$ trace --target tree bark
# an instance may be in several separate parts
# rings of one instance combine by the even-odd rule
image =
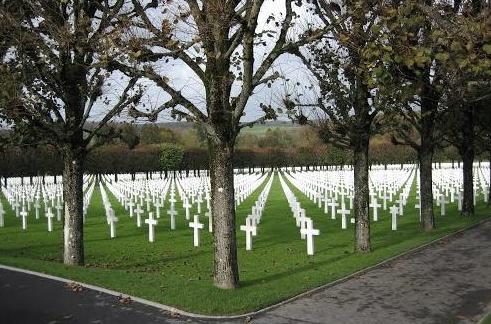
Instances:
[[[474,215],[474,199],[473,176],[474,149],[467,149],[462,153],[463,165],[463,198],[461,215],[466,217]]]
[[[463,161],[463,201],[461,215],[466,217],[474,215],[474,199],[473,176],[473,164],[475,156],[474,143],[474,119],[472,107],[466,106],[463,109],[462,139],[462,144],[459,150]]]
[[[64,263],[68,265],[84,265],[83,226],[83,175],[85,155],[67,147],[64,152],[63,188],[65,208],[64,223]]]
[[[440,96],[430,84],[429,79],[429,73],[427,70],[427,74],[423,80],[422,87],[422,91],[420,95],[421,99],[420,144],[418,151],[418,156],[420,167],[420,197],[421,219],[421,228],[425,231],[431,231],[435,229],[435,221],[433,205],[432,178],[432,168],[433,156],[435,148],[434,128],[439,96]]]
[[[354,199],[353,203],[355,220],[355,252],[370,252],[371,248],[370,237],[369,200],[369,164],[368,160],[369,144],[369,130],[365,131],[362,130],[356,134],[357,139],[354,144],[353,150],[354,156]]]
[[[424,231],[430,231],[435,229],[435,221],[433,207],[432,179],[432,157],[433,153],[431,149],[426,148],[422,147],[418,153],[420,168],[420,197],[421,219],[421,226]],[[424,141],[422,137],[422,142]]]
[[[211,183],[211,202],[214,243],[214,284],[219,288],[226,289],[230,289],[238,287],[239,281],[239,277],[237,259],[237,251],[235,223],[234,185],[233,164],[234,144],[219,143],[209,140],[210,179]]]

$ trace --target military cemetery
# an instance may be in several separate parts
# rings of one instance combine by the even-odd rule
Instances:
[[[1,0],[0,13],[0,323],[470,323],[491,324],[491,2],[487,0],[437,1],[275,0]]]

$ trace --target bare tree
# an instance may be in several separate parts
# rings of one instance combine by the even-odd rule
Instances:
[[[106,1],[84,0],[43,0],[15,1],[3,0],[0,9],[0,21],[9,28],[1,29],[2,49],[2,68],[15,84],[14,90],[3,94],[0,116],[13,125],[15,131],[25,133],[32,141],[52,144],[61,152],[64,161],[63,178],[63,187],[65,206],[64,231],[64,264],[82,265],[84,261],[83,236],[83,184],[84,162],[95,136],[99,136],[109,121],[120,114],[126,108],[138,104],[142,91],[137,85],[137,77],[118,79],[116,73],[110,73],[105,66],[113,59],[110,50],[112,35],[119,30],[117,23],[123,12],[124,0]],[[92,118],[97,119],[95,126],[88,128],[88,121]],[[113,83],[123,83],[119,92]]]
[[[124,56],[120,63],[112,66],[131,76],[145,77],[171,98],[149,112],[133,111],[133,117],[146,117],[155,120],[161,111],[170,110],[173,116],[197,123],[206,133],[209,151],[214,242],[214,285],[225,289],[237,287],[239,282],[236,245],[234,197],[233,160],[235,141],[242,128],[275,117],[275,111],[268,105],[261,105],[265,114],[256,120],[240,122],[249,99],[257,88],[271,83],[280,76],[270,69],[280,55],[291,52],[323,34],[321,28],[307,28],[295,35],[290,29],[297,14],[294,9],[295,4],[301,5],[301,1],[284,0],[281,14],[266,16],[266,27],[258,26],[260,14],[264,14],[265,0],[198,0],[176,1],[171,9],[163,10],[157,1],[146,2],[131,0],[138,17],[130,21],[133,32],[131,37],[122,38],[121,43],[127,44],[128,52],[134,54]],[[186,67],[201,84],[204,89],[201,99],[202,105],[188,96],[177,85],[172,83],[172,76],[166,68],[177,62]],[[258,55],[262,48],[266,49],[263,57]]]

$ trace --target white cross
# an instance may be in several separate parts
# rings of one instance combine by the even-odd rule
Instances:
[[[116,236],[116,230],[115,223],[118,222],[118,218],[116,217],[112,208],[109,208],[107,212],[108,214],[108,220],[110,227],[110,237],[113,238]]]
[[[322,196],[321,192],[317,192],[315,193],[315,197],[316,199],[318,204],[318,208],[321,208],[322,206]]]
[[[156,204],[155,202],[156,214],[157,218],[160,218],[160,209],[161,205],[159,201],[157,200]]]
[[[396,206],[394,205],[389,208],[392,218],[392,230],[397,230],[397,217],[399,208]]]
[[[25,208],[25,205],[23,205],[22,210],[20,213],[20,214],[22,218],[22,229],[25,230],[26,230],[27,226],[27,219],[28,213]]]
[[[201,213],[201,204],[202,200],[201,195],[198,195],[198,199],[196,200],[197,204],[197,209],[198,213]]]
[[[193,228],[193,234],[194,240],[193,238],[194,246],[197,247],[198,247],[200,243],[200,229],[204,229],[203,228],[204,225],[201,223],[199,223],[199,215],[194,215],[194,222],[190,222],[189,225],[190,228]]]
[[[208,218],[208,229],[211,234],[213,231],[213,218],[211,210],[207,210],[209,211],[205,212],[205,216],[209,217]]]
[[[300,229],[301,239],[305,239],[305,235],[303,231],[302,230],[306,228],[308,220],[311,218],[307,217],[306,217],[304,208],[303,210],[302,208],[302,212],[299,217],[299,221]]]
[[[323,199],[324,205],[324,213],[327,214],[328,214],[328,205],[329,207],[328,203],[330,202],[330,200],[327,196],[327,191]]]
[[[148,196],[146,196],[146,199],[145,199],[147,211],[148,213],[150,210],[150,206],[151,198]]]
[[[149,214],[149,218],[147,219],[145,219],[145,223],[148,224],[149,230],[149,242],[154,242],[155,238],[155,228],[154,228],[158,223],[158,221],[157,220],[153,218],[153,214],[151,211]]]
[[[437,206],[440,206],[440,200],[441,194],[439,190],[437,190],[434,195],[435,197]]]
[[[189,220],[190,218],[190,209],[192,206],[189,202],[187,198],[185,198],[183,206],[184,209],[185,207],[185,214],[186,220]]]
[[[57,221],[61,221],[61,212],[63,208],[63,207],[59,202],[57,206],[56,205],[57,215]]]
[[[403,203],[402,199],[398,199],[400,200],[397,200],[394,202],[398,204],[398,214],[402,216],[403,214]]]
[[[299,208],[297,212],[296,222],[296,226],[298,227],[302,226],[302,222],[305,217],[305,210],[300,208]]]
[[[350,215],[350,210],[344,208],[346,207],[342,206],[341,210],[338,210],[337,213],[341,214],[342,220],[342,229],[346,229],[347,227],[347,216]]]
[[[445,211],[446,199],[445,195],[441,194],[439,198],[440,202],[440,206],[441,216],[445,216]]]
[[[313,255],[314,253],[314,245],[313,236],[319,235],[320,231],[317,229],[313,229],[313,223],[312,221],[309,217],[305,228],[301,229],[302,234],[307,237],[307,254],[309,255]]]
[[[331,206],[331,219],[336,219],[336,207],[339,205],[333,198],[329,204],[330,208]]]
[[[5,212],[1,203],[0,204],[0,227],[4,227],[4,216],[6,212]]]
[[[39,211],[40,207],[39,200],[37,199],[34,205],[35,211],[35,218],[38,219],[39,219]]]
[[[245,231],[246,237],[246,250],[252,250],[252,236],[255,236],[257,233],[257,228],[254,223],[253,219],[251,217],[247,217],[246,220],[246,225],[241,225],[240,228],[241,231]]]
[[[175,221],[175,216],[178,214],[176,210],[174,210],[174,206],[175,205],[171,204],[171,209],[167,211],[167,213],[170,217],[171,229],[174,230],[175,230],[176,226]]]
[[[383,200],[383,209],[384,211],[387,210],[387,199],[391,198],[389,196],[388,197],[386,192],[385,191],[382,197],[381,197]]]
[[[15,213],[17,218],[19,218],[20,217],[19,212],[20,212],[19,209],[20,205],[18,201],[16,200],[13,205],[15,208]]]
[[[463,197],[461,192],[459,192],[457,200],[458,200],[458,210],[461,211],[462,211]]]
[[[136,207],[135,212],[137,216],[137,227],[141,227],[141,215],[143,212],[143,210],[141,209],[139,204],[137,204],[137,209]]]
[[[51,207],[48,207],[47,209],[46,216],[48,219],[48,232],[52,232],[53,228],[52,219],[54,216],[54,214],[52,212]]]
[[[131,219],[133,216],[133,208],[135,205],[135,204],[131,199],[127,204],[128,208],[129,207],[130,214],[129,215]]]
[[[371,201],[370,207],[373,208],[373,219],[374,221],[378,221],[378,208],[382,207],[381,206],[378,202],[377,199],[373,198],[372,203]]]
[[[421,202],[420,204],[419,200],[417,204],[415,204],[415,209],[418,209],[419,211],[419,217],[421,222]]]

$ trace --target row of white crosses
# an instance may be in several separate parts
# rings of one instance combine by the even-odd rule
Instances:
[[[406,181],[402,187],[398,196],[398,199],[394,201],[394,205],[392,205],[389,209],[391,216],[391,229],[396,232],[397,229],[398,216],[404,216],[404,207],[406,206],[411,189],[414,182],[414,178],[415,178],[417,173],[415,169],[414,169],[410,176]]]
[[[154,218],[154,214],[153,210],[155,210],[158,218],[160,217],[160,209],[163,205],[170,184],[170,180],[161,181],[153,180],[149,182],[140,180],[136,181],[123,181],[117,182],[110,181],[107,177],[103,177],[108,188],[119,201],[126,211],[129,211],[129,217],[133,218],[136,213],[136,227],[142,227],[142,216],[144,211],[141,207],[145,207],[149,217],[143,221],[148,225],[148,236],[149,242],[155,242],[155,228],[158,224],[158,220]],[[113,231],[114,223],[118,219],[113,217],[114,211],[110,208],[107,212],[109,216],[108,220],[114,219],[110,222],[111,228],[111,237],[113,237]],[[173,221],[170,226],[175,229],[175,224]],[[156,186],[157,183],[163,184],[163,186]],[[101,194],[103,189],[102,187]]]
[[[19,183],[19,178],[16,179],[9,179],[9,185],[3,189],[4,195],[5,195],[12,210],[14,211],[17,218],[22,217],[22,226],[23,230],[27,230],[27,218],[31,209],[31,204],[35,211],[36,219],[39,219],[41,205],[40,202],[41,196],[44,203],[45,210],[50,206],[57,209],[58,222],[61,220],[61,212],[63,208],[63,194],[61,185],[52,184],[42,185],[40,179],[36,179],[34,185],[24,185],[22,181]]]
[[[274,176],[274,173],[272,173],[268,181],[252,207],[251,214],[248,215],[245,220],[245,225],[240,225],[240,230],[245,232],[246,238],[246,250],[252,250],[252,237],[257,235],[257,228],[261,220],[267,199],[270,191]]]
[[[102,181],[100,181],[99,184],[99,188],[102,198],[102,200],[105,212],[107,224],[109,225],[110,231],[110,237],[115,239],[116,235],[116,224],[119,220],[114,211],[110,202]]]
[[[353,194],[352,189],[347,183],[346,177],[350,174],[342,174],[346,171],[342,171],[341,174],[336,173],[334,177],[334,181],[329,181],[329,175],[321,171],[305,171],[307,172],[285,173],[285,177],[296,187],[321,208],[324,202],[324,212],[327,216],[330,208],[331,214],[331,219],[336,219],[337,214],[341,214],[341,229],[347,229],[348,217],[350,216],[353,202]],[[349,207],[346,207],[346,197],[349,202]],[[337,203],[340,199],[341,203]],[[351,219],[351,223],[355,219]]]
[[[117,183],[113,178],[107,177],[103,177],[106,186],[125,208],[129,211],[130,217],[136,214],[137,221],[136,222],[138,227],[142,226],[142,215],[145,207],[149,217],[145,222],[148,226],[149,230],[149,242],[155,241],[155,228],[161,215],[160,208],[164,207],[164,202],[168,200],[168,208],[166,213],[169,217],[171,230],[176,229],[176,217],[178,216],[177,205],[177,194],[182,202],[182,207],[185,211],[186,220],[190,219],[191,210],[194,206],[198,212],[198,216],[189,226],[194,228],[195,233],[201,228],[199,218],[205,203],[207,211],[203,214],[208,217],[208,230],[212,233],[212,224],[210,187],[209,178],[203,175],[196,177],[172,177],[166,180],[160,179],[149,180],[140,178],[134,180],[128,175],[119,175]],[[239,197],[236,201],[236,206],[238,205],[258,187],[262,184],[266,176],[257,174],[250,174],[248,175],[236,175],[235,190],[239,193]],[[196,234],[194,244],[199,244],[199,234]],[[156,211],[157,218],[155,218],[153,211]],[[111,214],[109,208],[107,213]]]
[[[205,197],[207,210],[204,215],[208,217],[208,229],[210,233],[213,231],[213,223],[211,209],[210,185],[208,177],[189,177],[180,179],[178,186],[180,196],[183,203],[183,207],[186,211],[186,219],[189,220],[190,208],[192,208],[194,203],[196,206],[198,215],[189,226],[196,232],[199,227],[199,214],[201,214],[201,203],[203,202],[202,197]],[[243,175],[237,173],[234,177],[235,205],[236,208],[262,184],[267,177],[266,175],[252,174]]]
[[[460,212],[462,209],[463,197],[463,177],[462,168],[452,168],[451,163],[443,163],[440,168],[433,170],[433,180],[434,184],[433,189],[433,197],[438,207],[440,207],[440,215],[445,217],[446,211],[446,205],[449,204],[457,203],[457,208]],[[474,179],[473,186],[473,194],[474,199],[473,204],[476,205],[480,200],[486,203],[488,202],[489,190],[489,162],[485,162],[480,166],[476,163],[473,168]]]
[[[285,173],[285,177],[311,200],[324,210],[325,215],[331,214],[331,219],[335,220],[337,215],[341,215],[341,228],[346,230],[349,218],[351,223],[355,222],[355,218],[350,218],[351,213],[353,196],[353,171],[349,169],[344,170],[335,170],[307,171],[291,173]],[[374,167],[370,173],[370,206],[374,221],[378,221],[379,215],[378,210],[381,206],[386,211],[388,204],[396,198],[397,210],[398,215],[403,215],[403,208],[407,202],[415,174],[413,165],[406,165],[402,168],[385,170],[380,167]],[[378,203],[380,198],[384,204]],[[349,204],[345,203],[347,197]]]
[[[12,178],[8,179],[8,185],[2,187],[2,192],[11,208],[14,212],[16,217],[21,218],[21,225],[23,230],[27,230],[28,224],[28,218],[33,208],[35,219],[40,219],[41,209],[44,204],[44,214],[47,219],[47,228],[50,233],[53,229],[53,220],[54,216],[52,208],[56,210],[57,221],[61,221],[63,217],[62,211],[64,207],[63,194],[63,189],[61,183],[55,184],[53,177],[45,177],[44,184],[42,178],[36,177],[31,185],[19,178]],[[84,217],[92,194],[94,185],[93,176],[84,177],[83,189],[84,195],[83,199],[84,203]],[[0,227],[5,226],[4,217],[6,213],[5,209],[2,205],[0,213]]]
[[[305,210],[301,208],[300,204],[294,194],[289,187],[282,177],[281,173],[278,173],[282,189],[284,193],[287,198],[288,203],[293,213],[293,217],[295,218],[296,224],[300,229],[300,233],[301,239],[306,239],[307,245],[307,255],[314,255],[314,242],[313,237],[319,235],[320,233],[319,229],[314,229],[312,219],[306,216]]]
[[[483,165],[482,166],[478,168],[477,172],[475,173],[479,180],[478,181],[483,197],[483,201],[487,204],[489,199],[490,185],[491,187],[490,180],[490,167],[489,162],[487,163],[483,163]]]
[[[175,217],[177,213],[175,210],[175,191],[173,181],[169,179],[165,180],[150,180],[148,181],[140,179],[135,181],[129,180],[124,180],[125,176],[120,176],[121,181],[117,182],[110,181],[105,177],[107,187],[124,207],[129,213],[130,219],[136,214],[136,226],[141,228],[143,212],[145,212],[144,207],[149,217],[143,221],[148,225],[148,234],[149,242],[155,242],[155,228],[161,215],[161,209],[164,205],[169,187],[172,187],[170,200],[171,208],[168,212],[170,216],[170,223],[171,229],[175,229]],[[154,210],[157,217],[157,220],[154,216]]]

